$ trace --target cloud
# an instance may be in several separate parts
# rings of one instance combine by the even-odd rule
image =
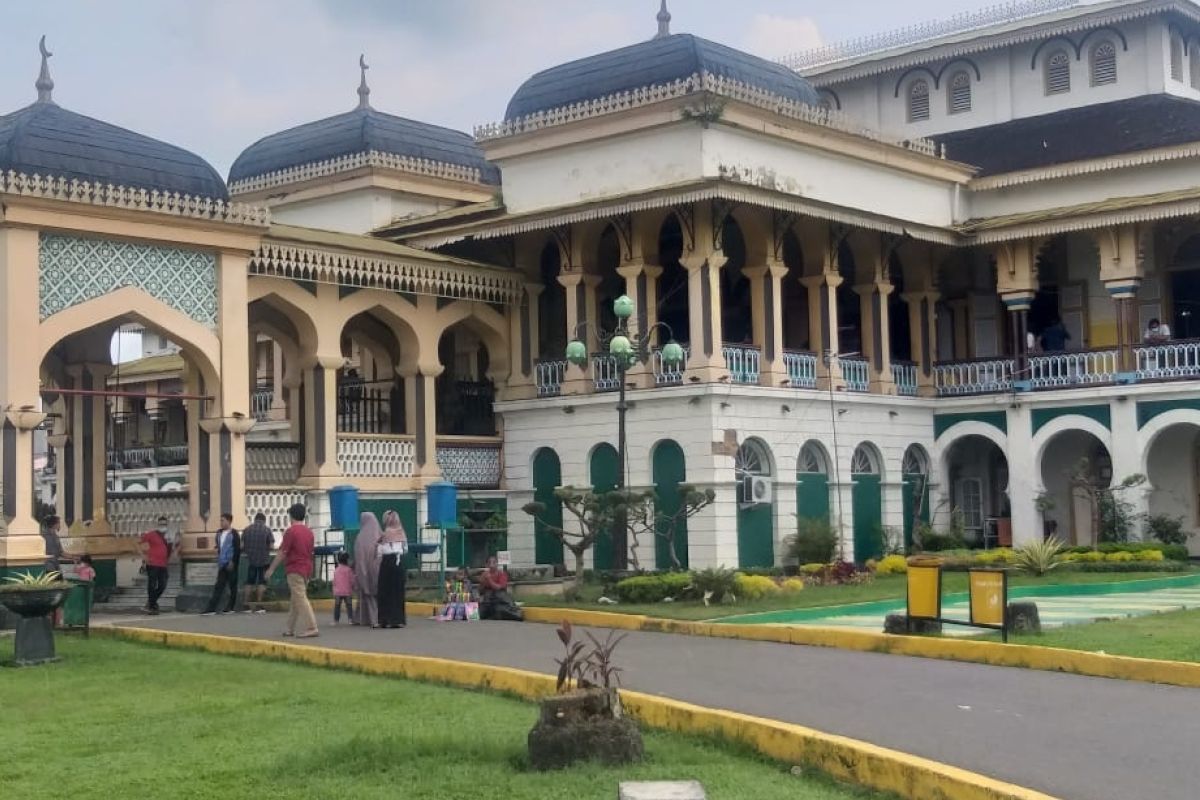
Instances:
[[[742,40],[742,47],[749,52],[768,58],[780,58],[789,54],[821,46],[824,42],[815,19],[808,17],[791,18],[766,14],[755,14],[751,19]]]

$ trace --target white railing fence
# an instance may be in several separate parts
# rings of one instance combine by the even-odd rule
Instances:
[[[870,383],[870,370],[868,362],[862,358],[839,357],[838,362],[841,367],[842,376],[847,391],[856,392],[868,392]]]
[[[337,442],[337,459],[345,477],[378,477],[401,478],[412,477],[415,471],[415,446],[413,438],[408,436],[380,436],[339,434]]]
[[[1014,359],[999,358],[971,361],[942,363],[934,366],[934,374],[936,390],[939,396],[958,395],[1005,391],[1011,390],[1014,367]]]
[[[731,381],[740,384],[758,384],[760,379],[760,365],[761,357],[760,352],[757,348],[740,345],[730,345],[726,344],[722,349]]]
[[[1200,376],[1200,340],[1187,340],[1161,344],[1139,346],[1135,349],[1137,379],[1170,379]]]
[[[264,421],[269,419],[270,413],[274,398],[274,390],[271,385],[257,387],[252,393],[251,398],[251,413],[254,418],[259,421]]]
[[[783,361],[792,388],[816,388],[817,382],[817,357],[815,353],[796,351],[785,351]]]
[[[565,378],[567,364],[566,360],[554,360],[552,361],[540,361],[535,364],[535,383],[539,397],[548,397],[560,395],[562,384]]]
[[[891,366],[893,381],[897,389],[898,394],[904,396],[916,396],[918,392],[918,367],[914,364],[893,362]]]
[[[663,359],[661,350],[654,350],[651,354],[651,366],[654,374],[656,386],[682,384],[687,360],[690,354],[689,348],[684,346],[684,356],[683,361],[677,364],[666,364]]]
[[[597,354],[592,357],[592,377],[594,389],[598,391],[615,391],[620,387],[621,376],[616,357],[609,354]]]
[[[1082,384],[1101,384],[1114,382],[1118,371],[1118,351],[1114,349],[1052,353],[1029,356],[1028,363],[1031,387],[1037,389],[1072,386]]]
[[[246,494],[246,512],[248,521],[253,519],[257,513],[263,513],[266,518],[266,523],[274,533],[276,545],[281,541],[283,532],[290,524],[288,509],[296,503],[306,503],[307,492],[302,489],[282,489],[248,490]]]

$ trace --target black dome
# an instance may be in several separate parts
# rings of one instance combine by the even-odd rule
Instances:
[[[352,111],[292,128],[263,138],[246,149],[236,160],[230,170],[229,181],[234,182],[311,163],[372,151],[451,164],[480,170],[482,181],[494,184],[499,182],[499,171],[486,160],[470,135],[462,132],[380,112],[368,107],[360,107]]]
[[[537,73],[521,85],[508,104],[504,119],[511,120],[547,110],[643,87],[665,84],[703,72],[732,79],[795,101],[816,105],[819,99],[814,88],[795,72],[783,66],[723,45],[688,34],[675,34],[658,38],[571,62]]]
[[[197,197],[226,199],[229,194],[220,175],[203,159],[185,150],[107,123],[64,109],[50,101],[40,101],[0,118],[0,170],[165,192],[175,192]]]

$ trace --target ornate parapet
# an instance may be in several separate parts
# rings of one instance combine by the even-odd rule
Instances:
[[[480,169],[427,159],[409,157],[377,151],[368,151],[299,165],[232,182],[229,187],[232,194],[239,195],[338,175],[366,168],[392,170],[425,177],[481,185],[485,185]]]

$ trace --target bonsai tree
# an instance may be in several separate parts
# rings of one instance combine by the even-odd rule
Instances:
[[[562,543],[564,547],[572,553],[574,560],[574,574],[572,590],[577,591],[582,582],[584,556],[594,545],[602,533],[610,529],[617,516],[617,512],[624,508],[624,493],[614,492],[597,493],[592,490],[566,486],[555,489],[555,497],[574,521],[574,525],[564,524],[560,526],[548,521],[545,516],[546,506],[540,502],[531,502],[523,506],[523,511],[531,516]]]
[[[1095,549],[1101,541],[1126,541],[1135,522],[1132,505],[1122,497],[1125,492],[1146,483],[1146,475],[1136,473],[1128,476],[1115,486],[1102,486],[1098,480],[1091,460],[1085,457],[1076,463],[1068,474],[1070,487],[1073,494],[1087,500],[1091,513],[1090,540],[1087,544]]]

